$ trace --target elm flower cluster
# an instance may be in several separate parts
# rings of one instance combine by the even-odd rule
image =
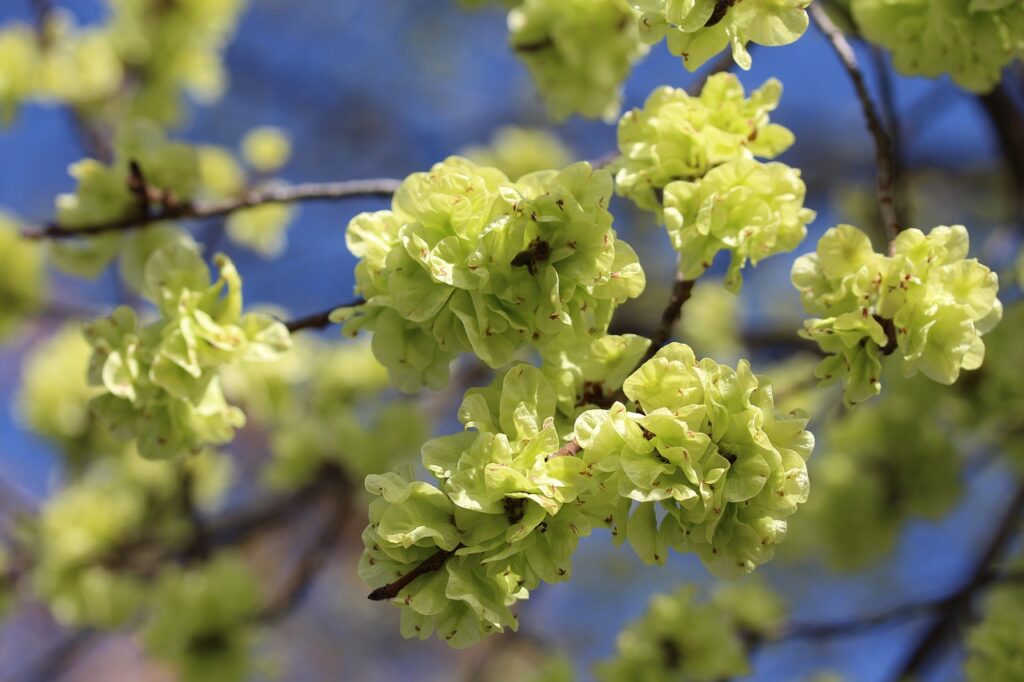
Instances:
[[[525,0],[509,12],[508,21],[512,49],[526,65],[538,88],[547,101],[552,117],[561,120],[575,113],[591,118],[611,119],[618,114],[621,96],[621,88],[635,62],[647,52],[647,47],[640,39],[637,27],[637,15],[625,0]]]
[[[627,521],[617,520],[637,554],[648,563],[664,563],[669,548],[695,552],[712,572],[725,577],[749,572],[772,557],[775,545],[785,537],[788,517],[807,499],[809,487],[806,464],[815,443],[804,414],[775,415],[771,386],[753,374],[745,360],[735,370],[708,359],[698,361],[689,346],[675,343],[667,345],[626,380],[622,388],[635,410],[617,402],[608,410],[589,410],[577,419],[575,434],[587,466],[608,476],[603,485],[628,501],[638,503]],[[655,506],[665,511],[660,521]]]
[[[768,46],[781,46],[795,42],[806,31],[809,21],[805,9],[809,0],[670,0],[628,0],[635,9],[643,13],[640,20],[640,35],[645,42],[652,44],[665,39],[670,52],[682,58],[685,68],[693,72],[724,49],[730,48],[734,62],[745,70],[750,68],[752,61],[746,46],[748,42]]]
[[[741,269],[749,262],[755,265],[764,258],[795,249],[806,236],[806,225],[815,219],[815,211],[804,207],[806,188],[798,171],[780,163],[764,163],[741,157],[711,169],[701,180],[672,182],[664,190],[664,218],[673,246],[680,254],[679,269],[683,279],[694,280],[706,271],[720,250],[730,251],[730,263],[722,284],[730,291],[737,294],[743,284]]]
[[[743,86],[734,74],[722,73],[710,76],[698,96],[689,95],[685,90],[666,86],[654,90],[642,108],[632,110],[623,115],[618,125],[618,146],[622,156],[616,164],[616,191],[643,208],[661,213],[661,191],[674,180],[697,180],[714,167],[740,157],[774,158],[793,144],[794,136],[786,127],[770,122],[769,115],[778,105],[783,87],[777,79],[770,79],[746,98]]]
[[[891,51],[895,68],[903,74],[934,78],[947,73],[961,87],[976,92],[988,92],[1000,82],[1003,69],[1015,59],[1024,56],[1024,5],[1017,0],[979,0],[952,2],[945,0],[851,0],[850,9],[858,27],[866,39]]]
[[[85,326],[85,335],[93,349],[89,370],[89,382],[105,390],[91,402],[95,414],[114,435],[136,442],[139,453],[148,458],[169,458],[197,451],[205,445],[228,442],[246,419],[239,409],[228,404],[221,389],[218,374],[220,367],[236,361],[264,362],[276,359],[290,347],[290,335],[283,324],[264,314],[242,314],[241,279],[232,262],[221,254],[214,259],[220,271],[219,278],[211,283],[209,271],[195,246],[175,241],[154,253],[146,263],[144,295],[157,306],[161,318],[147,325],[141,324],[132,308],[118,307],[112,315]]]
[[[550,386],[538,369],[525,365],[515,365],[493,387],[469,390],[458,414],[469,431],[430,440],[423,447],[423,464],[435,479],[435,484],[409,480],[397,473],[367,477],[367,490],[380,497],[370,504],[370,522],[363,534],[365,549],[358,571],[367,583],[377,588],[370,598],[389,599],[402,609],[402,635],[424,639],[435,633],[454,647],[468,647],[484,635],[519,626],[511,607],[541,583],[568,579],[571,569],[571,557],[580,536],[588,534],[591,526],[577,501],[581,490],[590,484],[580,457],[556,456],[562,444],[554,426],[555,397]]]
[[[580,162],[563,170],[532,173],[512,183],[500,172],[453,156],[426,173],[417,173],[407,178],[395,195],[391,211],[359,214],[347,227],[348,248],[361,259],[356,268],[357,291],[366,299],[365,305],[336,312],[335,319],[348,319],[345,331],[353,335],[363,327],[373,331],[373,351],[400,390],[411,392],[425,386],[436,389],[447,384],[449,363],[460,353],[471,351],[492,368],[507,366],[519,349],[530,343],[543,351],[590,342],[605,333],[615,306],[640,294],[646,280],[630,245],[617,239],[607,207],[612,188],[611,175]]]
[[[902,359],[903,374],[909,378],[919,371],[939,383],[954,384],[962,369],[972,370],[981,366],[986,348],[981,336],[993,328],[1002,317],[997,275],[975,259],[968,259],[969,237],[964,226],[937,226],[927,235],[916,229],[903,230],[893,242],[890,257],[874,252],[868,237],[854,226],[842,225],[826,231],[814,253],[799,257],[792,268],[792,282],[800,292],[806,312],[823,316],[807,321],[800,335],[816,341],[828,356],[817,366],[816,375],[826,383],[843,381],[846,404],[856,404],[880,393],[881,357],[897,352]]]

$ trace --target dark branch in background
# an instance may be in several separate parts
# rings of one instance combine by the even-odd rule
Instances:
[[[351,482],[340,469],[331,468],[324,471],[324,477],[329,489],[338,492],[331,500],[331,508],[329,516],[318,534],[303,554],[277,594],[268,601],[254,619],[258,624],[267,625],[279,621],[294,611],[301,603],[313,582],[329,559],[344,528],[354,505],[359,497],[353,493],[354,487]]]
[[[52,224],[40,229],[25,231],[22,235],[28,239],[71,239],[118,231],[128,231],[142,228],[161,221],[188,219],[203,219],[223,217],[239,210],[267,204],[292,203],[303,201],[331,201],[355,198],[378,197],[391,197],[401,182],[393,179],[370,179],[320,183],[310,183],[253,190],[238,198],[206,201],[202,202],[166,203],[157,209],[106,222],[78,227],[70,227]]]
[[[63,672],[70,668],[70,663],[91,644],[98,633],[89,629],[81,629],[70,633],[30,664],[9,682],[52,682],[60,677]]]
[[[941,612],[960,592],[962,588],[958,587],[952,593],[935,598],[899,604],[873,613],[830,622],[792,623],[772,641],[796,639],[823,639],[837,637],[854,636],[881,626],[899,623],[926,615]],[[979,579],[978,588],[997,582],[1015,582],[1024,579],[1024,573],[1017,571],[999,572],[990,568]]]
[[[1014,204],[1014,217],[1019,229],[1024,229],[1024,112],[1018,106],[1004,84],[1000,84],[990,93],[979,96],[978,100],[988,117],[1000,143],[999,148],[1011,176],[1012,200]]]
[[[358,298],[346,303],[342,304],[320,312],[312,314],[286,322],[285,324],[289,332],[296,332],[309,329],[321,329],[331,325],[330,315],[338,308],[359,306],[365,304],[364,298]]]
[[[841,31],[833,22],[821,3],[811,3],[807,9],[811,17],[830,43],[839,57],[851,80],[861,104],[868,129],[874,141],[877,172],[877,198],[882,222],[890,241],[896,237],[901,228],[897,212],[894,190],[896,181],[891,140],[868,90],[853,49]]]
[[[992,537],[981,553],[963,584],[944,600],[938,616],[923,633],[906,659],[892,679],[896,681],[908,679],[917,679],[918,674],[934,661],[936,655],[952,640],[958,625],[969,613],[973,599],[982,588],[991,582],[990,577],[993,565],[1000,560],[1012,544],[1024,506],[1024,485],[1019,483]]]

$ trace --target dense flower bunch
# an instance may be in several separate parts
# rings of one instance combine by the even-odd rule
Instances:
[[[956,397],[938,389],[923,377],[894,382],[879,400],[830,423],[822,432],[823,451],[812,470],[816,491],[793,529],[797,547],[815,547],[835,568],[846,571],[862,569],[889,554],[909,520],[943,518],[960,498],[962,458],[952,434],[954,430],[950,419],[956,415]]]
[[[21,238],[16,222],[0,211],[0,343],[17,329],[25,318],[31,315],[39,309],[46,297],[47,284],[43,252],[37,245],[29,243]]]
[[[328,344],[313,337],[295,337],[292,350],[274,362],[226,367],[223,373],[224,391],[230,400],[243,406],[248,417],[270,431],[271,460],[262,472],[268,483],[275,488],[295,487],[313,481],[327,463],[339,466],[356,481],[369,474],[386,472],[397,463],[413,458],[429,433],[423,409],[410,400],[390,400],[387,370],[373,357],[368,343]]]
[[[850,8],[857,25],[866,39],[891,51],[895,68],[906,75],[932,77],[948,74],[963,88],[977,92],[988,92],[999,82],[1004,67],[1024,54],[1024,6],[1017,0],[979,0],[956,2],[948,0],[851,0]]]
[[[785,537],[788,517],[808,498],[807,460],[815,443],[812,434],[804,429],[808,419],[800,413],[776,416],[770,387],[753,374],[745,360],[735,370],[708,359],[697,361],[690,347],[676,343],[667,345],[625,381],[623,388],[635,411],[618,402],[608,410],[590,410],[576,422],[576,436],[587,465],[610,475],[605,487],[638,504],[625,525],[618,521],[638,555],[648,563],[664,563],[669,548],[695,552],[714,574],[730,576],[749,572],[772,557],[775,545]],[[656,505],[666,512],[660,523]]]
[[[399,389],[412,392],[424,385],[437,389],[447,383],[449,362],[459,353],[471,351],[493,368],[508,365],[517,350],[530,343],[543,350],[585,343],[604,334],[616,305],[641,293],[645,278],[632,247],[617,239],[607,207],[612,188],[611,175],[580,162],[564,170],[529,174],[513,184],[501,173],[454,156],[427,172],[410,175],[395,195],[392,210],[359,215],[348,225],[347,242],[351,251],[361,259],[356,269],[357,289],[367,304],[337,313],[337,319],[350,318],[345,329],[351,334],[364,327],[373,330],[373,349]]]
[[[759,584],[749,583],[724,589],[707,601],[699,602],[692,587],[681,588],[672,594],[658,594],[653,597],[646,613],[619,634],[614,657],[598,665],[596,675],[601,682],[660,682],[667,681],[710,682],[750,674],[745,638],[752,636],[770,636],[783,625],[786,613],[785,607],[773,593]]]
[[[970,682],[986,682],[990,680],[1015,680],[1024,679],[1024,657],[1020,645],[1021,630],[1024,626],[1024,591],[1019,584],[1008,584],[995,587],[985,598],[985,612],[983,620],[969,631],[967,638],[967,659],[965,663],[966,679]]]
[[[245,679],[252,668],[254,636],[253,625],[261,604],[260,590],[248,565],[242,558],[229,554],[222,554],[200,566],[166,570],[161,576],[152,599],[152,611],[143,634],[146,651],[173,666],[183,682],[233,682]]]
[[[495,133],[489,145],[467,147],[461,154],[476,165],[494,167],[511,179],[515,180],[530,173],[555,168],[564,168],[572,163],[574,154],[557,135],[542,129],[515,127],[502,127]]]
[[[562,445],[553,423],[555,404],[553,391],[539,370],[526,365],[515,365],[493,387],[469,390],[458,413],[469,431],[433,439],[423,446],[423,463],[438,485],[408,480],[396,473],[367,477],[367,490],[381,497],[370,504],[370,522],[363,534],[365,548],[359,572],[369,585],[378,586],[409,576],[412,581],[386,596],[402,608],[402,634],[407,637],[427,638],[435,631],[452,646],[463,647],[477,642],[483,635],[519,626],[511,607],[541,583],[567,580],[578,538],[589,533],[591,524],[578,501],[580,490],[590,484],[581,459],[571,456],[552,457]],[[414,571],[428,565],[427,572],[419,575]]]
[[[744,69],[749,69],[752,62],[746,47],[748,42],[769,46],[778,46],[790,44],[802,36],[809,23],[805,9],[807,4],[806,0],[669,0],[629,0],[630,4],[643,14],[640,20],[641,36],[645,42],[654,44],[665,38],[670,52],[682,58],[684,66],[689,70],[695,70],[726,48],[730,48],[734,62]]]
[[[135,565],[137,561],[150,562],[160,559],[159,552],[175,547],[188,537],[187,521],[178,514],[180,489],[179,471],[162,463],[150,462],[137,457],[107,457],[93,465],[83,479],[61,490],[43,508],[34,534],[37,560],[32,577],[35,590],[60,621],[66,624],[117,627],[133,616],[146,602],[145,583],[141,575],[155,566]],[[230,472],[227,461],[211,452],[181,464],[188,469],[199,502],[214,502],[226,486]],[[146,553],[147,546],[156,551]]]
[[[552,116],[557,119],[563,119],[574,113],[593,118],[599,117],[612,118],[618,114],[622,84],[629,74],[633,63],[648,51],[637,31],[637,15],[624,0],[525,0],[510,11],[508,19],[512,48],[525,63],[539,89],[546,99]]]
[[[175,242],[152,254],[146,265],[144,295],[159,308],[160,319],[142,326],[132,308],[120,307],[110,316],[87,325],[84,332],[93,349],[88,380],[105,391],[91,402],[96,415],[115,435],[134,441],[144,457],[169,458],[195,451],[206,445],[231,441],[235,429],[245,423],[244,413],[226,402],[217,375],[223,365],[238,361],[259,362],[273,360],[290,347],[289,333],[283,324],[264,314],[242,314],[241,280],[229,258],[219,254],[215,259],[221,275],[211,284],[209,271],[195,246]]]
[[[765,164],[742,157],[711,169],[698,181],[675,181],[664,188],[665,224],[674,247],[680,253],[679,270],[684,279],[693,280],[706,271],[719,251],[725,250],[730,253],[730,264],[724,279],[724,286],[735,294],[742,286],[741,270],[748,261],[755,265],[765,257],[795,249],[806,237],[806,225],[815,218],[815,212],[803,206],[806,189],[798,171],[780,163]]]
[[[697,180],[715,166],[742,157],[774,158],[793,144],[794,136],[789,130],[778,124],[770,123],[769,114],[777,107],[782,91],[780,82],[772,78],[745,98],[743,86],[733,74],[721,73],[710,76],[698,96],[689,95],[685,90],[666,86],[657,89],[650,95],[642,109],[633,109],[622,116],[618,128],[618,146],[622,156],[617,162],[616,191],[643,208],[661,212],[661,191],[671,182],[678,180]]]
[[[1003,307],[997,298],[998,276],[975,259],[966,259],[970,239],[964,226],[939,226],[926,235],[915,229],[903,230],[892,244],[890,257],[874,251],[866,234],[847,224],[827,230],[814,253],[800,257],[793,266],[792,280],[808,313],[827,316],[806,321],[802,335],[817,342],[829,356],[819,364],[815,374],[826,383],[843,381],[847,404],[857,404],[879,393],[882,356],[896,352],[901,356],[904,375],[909,377],[920,371],[935,381],[951,385],[963,369],[977,369],[983,362],[985,347],[981,337],[1000,321]]]

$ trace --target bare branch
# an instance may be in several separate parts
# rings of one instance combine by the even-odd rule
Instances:
[[[846,70],[860,101],[868,130],[874,141],[877,172],[877,199],[883,225],[890,240],[896,237],[901,228],[897,212],[894,193],[895,181],[895,171],[891,141],[878,110],[868,90],[854,51],[842,32],[833,22],[822,4],[817,2],[810,4],[807,10],[816,24],[831,44]]]
[[[663,347],[671,340],[673,326],[679,321],[682,313],[682,307],[691,296],[695,281],[685,279],[677,272],[671,294],[668,302],[662,313],[661,320],[651,334],[651,344],[647,352],[638,364],[638,366],[643,364],[652,358]]]
[[[331,324],[330,316],[337,308],[354,307],[365,304],[364,298],[358,298],[349,302],[338,305],[326,310],[289,321],[285,323],[288,331],[293,333],[299,331],[309,329],[323,329]]]
[[[1019,484],[996,527],[996,531],[982,550],[974,566],[961,586],[944,600],[938,616],[921,636],[892,679],[896,680],[917,679],[918,673],[931,664],[934,658],[951,639],[957,625],[968,613],[974,597],[979,590],[989,583],[993,564],[1000,559],[1010,546],[1015,536],[1024,506],[1024,484]]]
[[[223,217],[239,210],[267,204],[293,203],[307,201],[335,201],[355,198],[378,197],[391,197],[401,182],[393,179],[370,179],[320,183],[310,183],[253,190],[238,198],[197,202],[172,203],[163,205],[157,210],[141,212],[112,221],[77,227],[64,226],[52,224],[42,228],[23,232],[24,238],[34,240],[51,239],[55,240],[87,237],[110,232],[137,230],[162,221],[203,219]]]
[[[403,589],[420,576],[440,570],[449,557],[453,555],[462,545],[458,545],[452,550],[440,549],[398,579],[388,584],[373,590],[367,597],[372,601],[383,601],[395,598]]]

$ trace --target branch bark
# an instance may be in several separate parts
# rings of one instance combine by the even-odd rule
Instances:
[[[137,230],[162,221],[204,219],[223,217],[237,211],[267,204],[293,203],[307,201],[336,201],[354,198],[391,197],[400,185],[400,180],[388,179],[370,179],[319,183],[308,183],[289,186],[265,188],[251,191],[238,198],[197,202],[187,202],[160,206],[157,210],[136,213],[116,220],[76,227],[51,224],[42,228],[23,232],[23,237],[32,240],[53,240],[81,238],[112,232]]]
[[[887,132],[879,111],[868,90],[854,50],[841,31],[834,23],[821,3],[811,3],[807,9],[811,17],[832,46],[847,72],[861,104],[867,128],[874,141],[877,176],[877,199],[882,223],[891,242],[901,229],[895,196],[896,174],[891,138]]]

